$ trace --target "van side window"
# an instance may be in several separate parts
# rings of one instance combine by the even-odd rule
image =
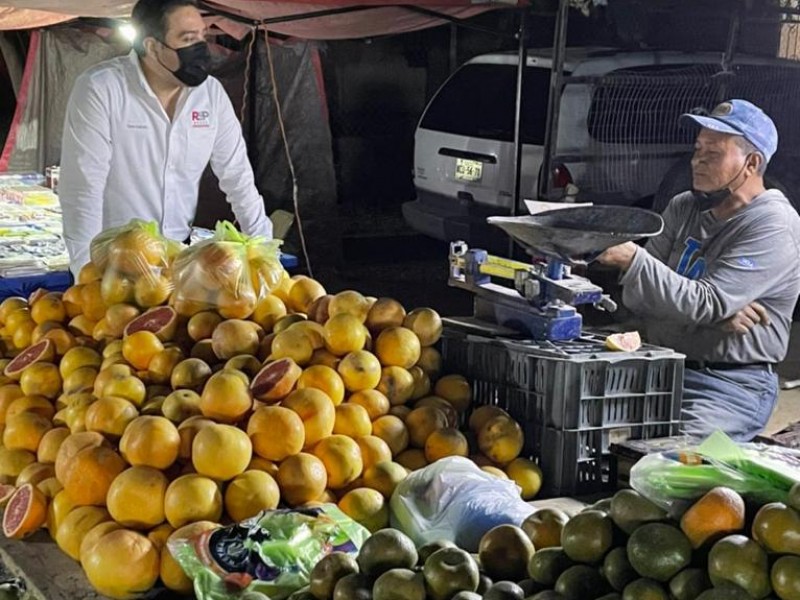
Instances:
[[[459,135],[510,142],[514,139],[515,92],[516,88],[517,67],[513,65],[485,64],[467,64],[461,68],[444,84],[430,104],[421,121],[421,128]],[[542,145],[544,140],[551,69],[538,67],[527,67],[523,89],[523,111],[522,134],[524,143]]]

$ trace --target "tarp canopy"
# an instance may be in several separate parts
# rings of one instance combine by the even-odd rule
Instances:
[[[239,21],[238,28],[224,27],[231,35],[243,36],[248,30],[241,21],[253,23],[263,21],[270,30],[285,35],[307,39],[347,39],[408,32],[440,25],[451,19],[465,19],[493,9],[527,4],[526,0],[411,0],[401,4],[384,0],[364,0],[358,3],[342,0],[330,0],[326,2],[299,0],[277,2],[266,0],[216,0],[200,2],[201,7],[210,11],[230,16],[230,25]],[[135,2],[128,0],[0,0],[0,30],[36,28],[52,25],[80,17],[100,17],[123,18],[128,16]]]

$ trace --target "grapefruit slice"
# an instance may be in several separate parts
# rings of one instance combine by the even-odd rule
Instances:
[[[642,343],[640,335],[638,331],[632,331],[634,332],[616,333],[608,336],[605,341],[606,347],[611,350],[618,351],[633,352],[637,350],[641,347]]]
[[[8,501],[3,516],[2,528],[5,536],[9,538],[21,539],[41,528],[46,523],[47,507],[47,500],[43,493],[31,484],[29,483],[21,486],[14,492]]]
[[[128,323],[123,332],[124,337],[140,331],[147,331],[153,333],[162,341],[169,341],[174,337],[177,325],[177,313],[174,308],[167,306],[159,306],[148,310]]]
[[[294,388],[297,381],[302,373],[302,369],[290,358],[284,358],[267,363],[254,377],[250,387],[252,395],[257,399],[266,402],[273,402],[278,401],[288,396]]]
[[[50,338],[45,338],[30,346],[15,357],[6,366],[3,372],[5,376],[17,381],[25,369],[38,362],[51,362],[55,356],[55,344]]]

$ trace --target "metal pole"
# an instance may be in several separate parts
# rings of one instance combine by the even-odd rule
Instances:
[[[726,48],[723,55],[721,64],[723,73],[729,73],[734,54],[737,46],[740,32],[741,18],[741,12],[742,8],[741,4],[737,4],[731,15]],[[727,78],[722,77],[718,90],[717,102],[721,102],[727,99],[728,93],[728,83]]]
[[[569,0],[560,0],[559,9],[556,20],[556,28],[553,49],[553,60],[544,144],[544,153],[542,165],[540,172],[538,190],[540,196],[547,200],[552,185],[552,158],[555,153],[555,143],[557,139],[557,131],[559,118],[563,71],[566,50],[567,28],[569,12]]]
[[[450,75],[454,72],[458,65],[457,60],[458,60],[457,47],[458,42],[457,38],[458,34],[458,26],[454,23],[450,23],[449,53],[448,75]]]
[[[514,164],[514,191],[510,211],[510,216],[516,216],[521,199],[521,176],[523,147],[522,130],[523,98],[522,92],[527,60],[527,10],[522,8],[518,36],[518,63],[516,87],[515,111]],[[513,257],[513,253],[515,245],[513,239],[509,239],[509,257]]]

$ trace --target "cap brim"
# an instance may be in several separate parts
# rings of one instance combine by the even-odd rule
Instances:
[[[743,136],[743,133],[737,129],[720,120],[710,117],[686,113],[680,116],[680,123],[684,125],[695,124],[708,129],[722,133],[730,134],[739,136]]]

